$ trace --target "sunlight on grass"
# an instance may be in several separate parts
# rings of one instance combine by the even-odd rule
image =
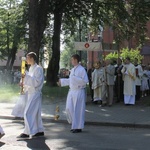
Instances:
[[[43,100],[44,101],[48,102],[49,101],[53,101],[57,100],[61,98],[62,99],[66,98],[68,91],[69,87],[49,87],[45,85],[44,85],[42,90]],[[17,85],[2,85],[4,86],[0,86],[0,102],[16,102],[17,98],[18,99],[20,92],[20,87]]]
[[[67,95],[69,88],[70,87],[51,87],[47,86],[44,84],[42,91],[43,102],[49,103],[47,102],[52,102],[54,103],[58,101],[62,101],[66,100]],[[4,85],[0,86],[0,102],[8,102],[12,103],[13,101],[13,103],[17,101],[19,97],[20,93],[20,87],[17,85]],[[88,92],[90,90],[87,90],[87,94]]]
[[[16,101],[16,100],[19,95],[20,91],[20,87],[17,85],[4,85],[0,86],[0,102],[12,102]]]
[[[43,97],[43,101],[52,101],[52,102],[62,99],[66,99],[69,88],[70,87],[49,87],[45,85],[44,86],[42,91]]]

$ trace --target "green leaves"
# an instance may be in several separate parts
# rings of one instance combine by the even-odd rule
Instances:
[[[123,50],[122,48],[118,57],[118,52],[111,53],[107,55],[105,59],[108,60],[106,59],[116,60],[117,60],[117,59],[119,56],[123,59],[127,58],[125,57],[130,57],[132,63],[133,61],[133,64],[136,57],[138,59],[138,63],[141,63],[141,61],[143,58],[144,57],[140,54],[140,50],[138,48],[134,49],[130,49],[129,51],[129,48],[123,48]]]
[[[22,4],[20,0],[0,0],[0,36],[1,38],[0,43],[0,51],[2,52],[3,56],[4,57],[5,57],[4,54],[5,54],[8,56],[11,50],[14,43],[14,42],[18,44],[17,45],[20,43],[20,39],[24,37],[25,31],[25,22],[26,24],[25,15],[25,11],[26,7],[24,3],[23,2]],[[6,52],[3,52],[4,51]]]
[[[129,1],[113,0],[107,0],[103,1],[96,1],[92,6],[92,10],[91,27],[93,30],[97,30],[98,23],[99,25],[102,20],[105,24],[105,26],[108,25],[112,27],[115,33],[115,41],[119,44],[120,44],[122,40],[129,40],[133,37],[135,37],[137,41],[137,46],[144,43],[145,41],[146,24],[147,22],[150,18],[150,2],[148,1],[139,0],[137,1],[133,0]]]

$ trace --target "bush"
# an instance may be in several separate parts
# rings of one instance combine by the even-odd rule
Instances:
[[[120,53],[120,57],[121,59],[125,59],[126,57],[130,57],[132,63],[134,63],[135,58],[137,58],[138,59],[138,63],[141,63],[141,61],[143,58],[144,57],[140,54],[140,50],[136,48],[137,49],[133,49],[129,50],[128,48],[124,48],[122,49],[121,49]],[[117,60],[118,56],[118,52],[114,52],[109,54],[108,54],[105,59],[108,60],[109,59],[113,60]]]

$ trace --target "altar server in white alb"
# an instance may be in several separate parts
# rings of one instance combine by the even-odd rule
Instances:
[[[2,127],[0,125],[0,138],[2,138],[5,134]]]
[[[19,96],[19,98],[16,103],[12,111],[11,115],[15,116],[15,118],[23,118],[24,116],[24,112],[27,98],[27,93],[24,94]]]
[[[71,62],[74,67],[73,68],[70,73],[70,75],[68,79],[60,79],[59,83],[61,86],[65,86],[69,85],[70,89],[68,93],[66,105],[66,109],[67,117],[69,118],[68,121],[72,124],[71,128],[71,132],[74,133],[82,132],[82,130],[84,127],[85,108],[86,91],[85,93],[86,84],[88,83],[88,77],[85,68],[84,68],[79,64],[80,58],[81,57],[77,54],[76,54],[71,57]]]
[[[136,92],[135,81],[136,75],[135,70],[135,66],[130,62],[130,58],[128,56],[125,60],[125,64],[122,69],[121,72],[123,73],[124,85],[124,102],[127,106],[128,104],[130,105],[134,105],[135,103],[135,98]]]
[[[27,90],[27,100],[25,109],[24,114],[24,119],[25,127],[24,132],[17,138],[26,138],[30,136],[44,136],[44,130],[41,115],[41,102],[42,98],[41,91],[43,86],[44,78],[43,72],[43,68],[36,63],[37,57],[35,53],[33,52],[31,52],[27,54],[26,60],[29,66],[30,64],[29,72],[26,72],[24,76],[24,86],[26,86]]]
[[[17,117],[21,118],[24,118],[24,112],[26,104],[27,97],[28,93],[27,95],[27,90],[28,86],[27,89],[24,85],[23,87],[21,87],[20,95],[12,111],[11,115],[15,116],[15,118],[19,118]],[[21,78],[20,82],[20,86],[22,86],[23,82],[24,82],[22,78]],[[25,64],[26,58],[24,57],[22,57],[22,59],[24,62]],[[27,65],[26,65],[23,71],[25,72],[27,69]],[[22,74],[22,69],[21,72]]]

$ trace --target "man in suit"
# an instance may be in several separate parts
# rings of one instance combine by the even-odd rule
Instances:
[[[108,90],[107,91],[108,97],[107,102],[108,106],[112,106],[113,102],[113,96],[114,92],[113,91],[114,83],[115,69],[114,64],[113,66],[112,60],[106,60],[106,68],[105,66],[106,72],[106,76],[107,88]]]
[[[89,81],[89,85],[91,97],[91,101],[93,101],[94,96],[94,92],[92,88],[92,73],[94,70],[93,66],[92,68],[89,69],[87,73]]]

